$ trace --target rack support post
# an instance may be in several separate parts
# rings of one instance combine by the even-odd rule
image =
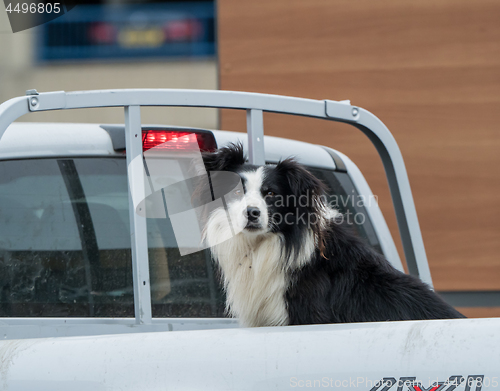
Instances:
[[[129,189],[129,210],[133,276],[134,304],[136,324],[152,324],[152,319],[151,298],[148,254],[147,227],[145,213],[141,216],[136,211],[136,205],[145,198],[145,188],[142,143],[142,135],[140,111],[140,106],[135,105],[133,106],[125,106],[125,123],[126,153],[128,173]],[[138,160],[141,164],[136,164]]]

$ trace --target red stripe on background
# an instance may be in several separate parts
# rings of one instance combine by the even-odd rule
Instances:
[[[428,390],[426,391],[436,391],[440,386],[441,385],[436,385],[438,386],[435,386]],[[417,385],[413,385],[414,390],[417,391],[422,391],[422,389]]]

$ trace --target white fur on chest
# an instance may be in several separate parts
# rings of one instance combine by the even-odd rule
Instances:
[[[212,247],[212,254],[222,269],[227,298],[228,309],[231,315],[238,318],[241,325],[245,327],[276,326],[288,324],[288,315],[285,300],[285,294],[287,287],[287,279],[283,267],[281,250],[282,246],[280,236],[276,234],[269,234],[256,237],[250,237],[241,234],[231,239]]]

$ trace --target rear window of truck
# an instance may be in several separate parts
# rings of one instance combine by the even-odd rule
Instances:
[[[33,159],[0,161],[0,317],[134,317],[134,307],[127,176],[125,159],[118,157],[88,158]],[[225,300],[217,276],[217,272],[207,249],[181,257],[170,222],[168,217],[160,219],[147,218],[149,266],[153,317],[223,317]],[[356,194],[347,174],[327,170],[310,168],[311,172],[328,185],[330,204],[339,208],[342,213],[351,215],[350,225],[379,252],[380,247],[369,218],[359,203],[352,202]]]

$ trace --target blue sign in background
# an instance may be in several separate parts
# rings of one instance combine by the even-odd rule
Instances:
[[[180,2],[178,3],[165,3],[111,6],[107,5],[79,5],[63,16],[40,26],[37,36],[37,59],[42,62],[51,61],[104,59],[149,59],[157,57],[207,57],[214,56],[216,52],[215,21],[214,2]]]

